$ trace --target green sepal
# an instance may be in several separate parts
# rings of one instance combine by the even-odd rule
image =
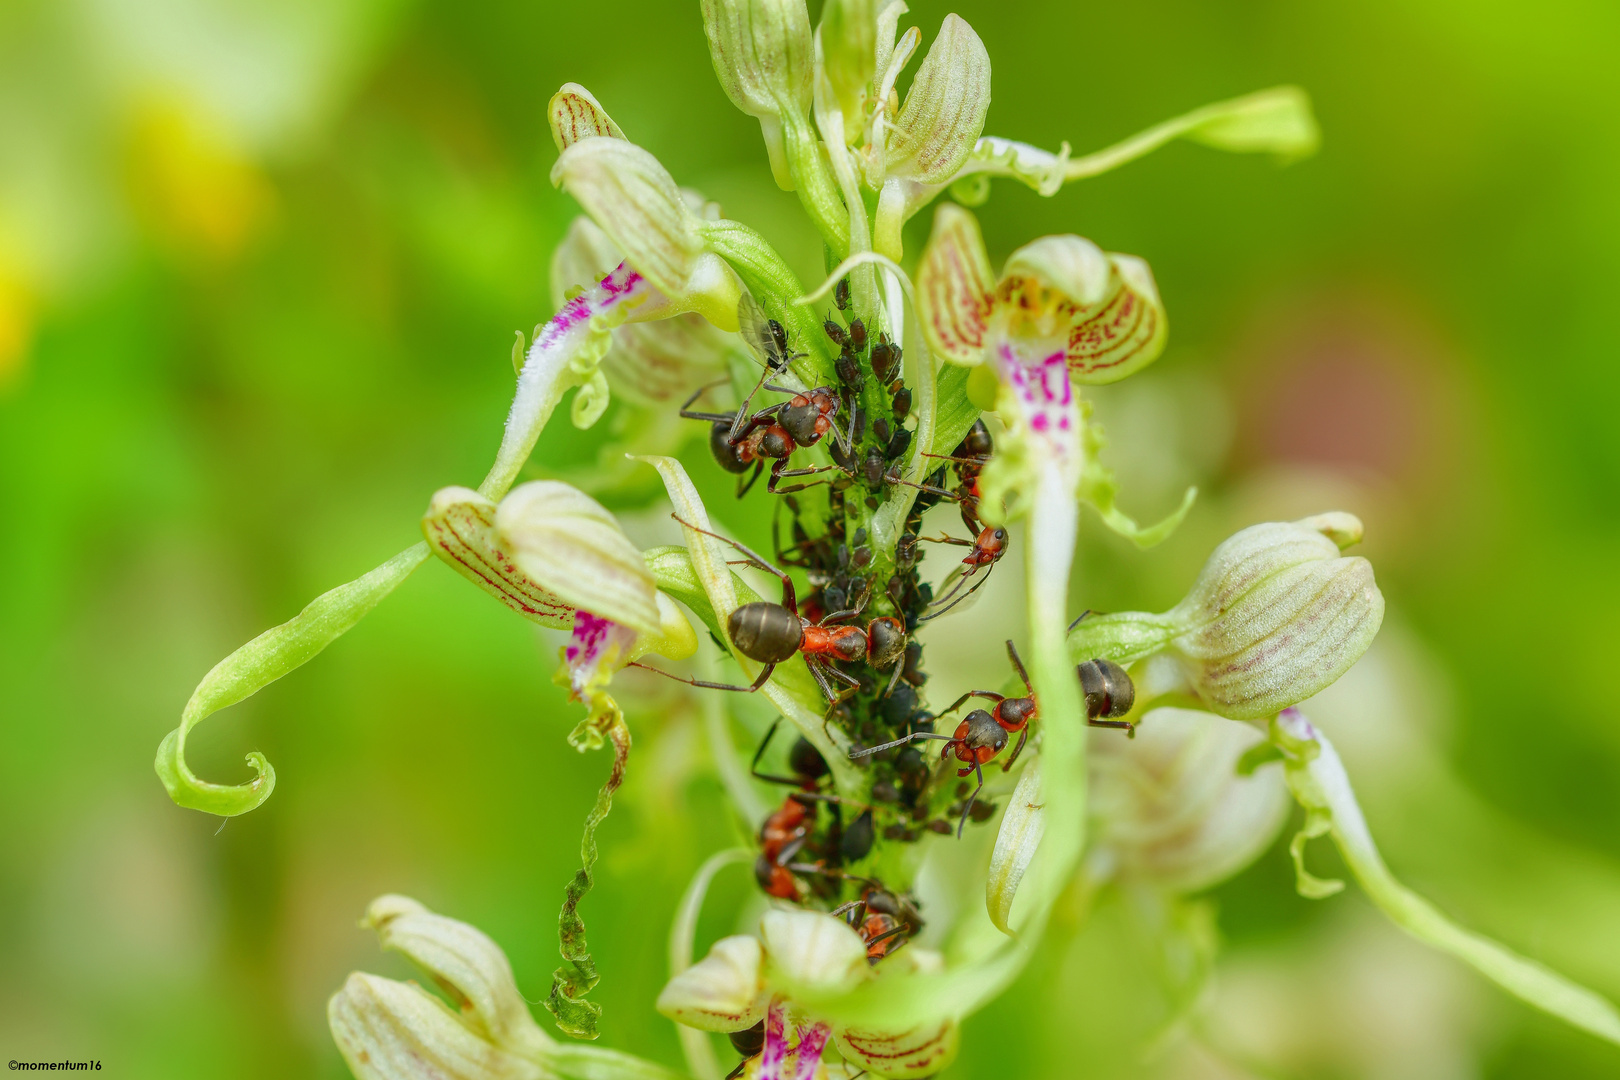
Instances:
[[[982,369],[942,363],[937,369],[935,388],[936,411],[935,422],[935,453],[950,454],[982,414],[982,406],[973,400],[969,391],[969,381],[973,373]]]
[[[428,544],[420,541],[362,577],[320,595],[291,620],[262,633],[217,664],[202,680],[184,709],[179,727],[165,736],[156,755],[155,769],[176,805],[226,817],[244,814],[262,804],[274,788],[276,774],[262,753],[249,753],[247,760],[258,776],[246,784],[228,785],[202,781],[193,774],[185,760],[185,739],[190,731],[213,712],[239,702],[305,663],[361,620],[429,556]]]
[[[1119,612],[1102,615],[1085,615],[1069,630],[1067,641],[1070,656],[1076,663],[1095,658],[1106,658],[1122,665],[1128,665],[1160,651],[1168,646],[1178,630],[1178,626],[1165,616],[1139,612]]]

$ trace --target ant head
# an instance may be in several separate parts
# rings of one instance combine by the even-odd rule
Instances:
[[[986,527],[979,535],[976,542],[977,546],[986,551],[996,553],[1000,551],[1005,547],[1008,535],[1006,529],[1001,527]]]
[[[887,668],[899,661],[904,654],[908,643],[904,625],[899,619],[892,617],[879,617],[870,623],[867,630],[869,662],[876,667]]]
[[[988,748],[995,752],[1002,750],[1008,742],[1008,733],[986,710],[978,709],[968,714],[958,731],[958,735],[967,749],[974,750]]]
[[[730,442],[730,423],[726,421],[716,421],[711,428],[709,441],[712,454],[716,460],[725,471],[736,474],[744,472],[752,465],[751,460],[745,459],[743,446],[739,444],[735,445]]]

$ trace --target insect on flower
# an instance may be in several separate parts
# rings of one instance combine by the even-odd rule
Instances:
[[[897,680],[904,663],[907,638],[904,623],[890,615],[874,618],[865,627],[830,625],[860,615],[861,607],[827,613],[814,623],[800,615],[792,577],[740,543],[690,524],[675,516],[683,526],[733,546],[746,557],[742,562],[778,577],[782,583],[781,603],[758,601],[737,607],[728,618],[727,633],[740,653],[764,665],[752,684],[745,687],[680,677],[664,671],[660,673],[698,687],[739,692],[756,692],[765,684],[777,665],[802,652],[811,672],[829,701],[835,705],[860,687],[860,681],[832,665],[836,662],[866,661],[876,668],[894,668],[891,683]],[[847,684],[851,688],[841,694],[833,689],[829,676]]]
[[[921,621],[927,621],[944,614],[964,601],[981,587],[987,581],[994,566],[1006,552],[1009,539],[1006,529],[998,526],[985,526],[974,540],[970,541],[946,535],[936,538],[921,538],[928,542],[965,546],[969,546],[971,550],[952,574],[954,578],[946,588],[944,594],[934,601],[932,609]],[[978,574],[980,568],[985,571],[972,586],[962,591],[964,585]]]

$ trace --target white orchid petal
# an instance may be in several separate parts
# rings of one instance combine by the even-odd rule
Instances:
[[[991,857],[986,887],[987,908],[992,921],[999,930],[1010,935],[1009,917],[1019,886],[1044,834],[1044,804],[1041,797],[1040,764],[1038,758],[1025,768],[1007,804]]]
[[[522,1053],[553,1043],[536,1025],[516,985],[506,954],[486,935],[471,925],[435,913],[411,898],[392,894],[380,897],[369,906],[363,924],[378,933],[380,947],[402,953],[425,971],[462,1006],[462,1020],[503,1048]]]
[[[940,184],[950,179],[965,162],[982,132],[990,101],[990,61],[982,41],[965,20],[954,14],[948,14],[916,75],[890,135],[887,165],[889,173],[927,184]]]
[[[519,569],[511,553],[497,541],[494,526],[496,504],[475,491],[461,487],[447,487],[435,493],[421,524],[432,551],[465,577],[515,611],[538,624],[562,630],[572,626],[575,609],[539,585]]]
[[[738,935],[718,940],[702,960],[674,976],[659,995],[656,1007],[660,1013],[682,1024],[707,1031],[730,1032],[750,1028],[765,1015],[766,1000],[761,973],[763,955],[760,942],[752,936]]]
[[[861,937],[843,921],[820,912],[804,910],[772,910],[761,918],[761,932],[772,986],[792,997],[813,997],[845,993],[870,975],[865,944]]]
[[[547,112],[551,131],[558,150],[562,151],[585,138],[604,137],[622,140],[626,138],[623,132],[585,87],[572,82],[564,84],[549,102]]]
[[[969,212],[947,201],[937,208],[933,229],[917,268],[916,305],[924,338],[934,355],[952,363],[970,366],[982,362],[992,302],[994,280],[976,218]]]
[[[415,985],[355,972],[328,1004],[328,1021],[335,1042],[357,1080],[548,1080],[552,1074],[538,1064],[505,1051],[468,1029],[440,1002]]]
[[[656,585],[639,550],[626,538],[612,514],[582,492],[560,481],[535,481],[519,486],[497,507],[494,525],[500,544],[511,552],[516,566],[538,584],[571,605],[641,633],[659,634],[663,621],[656,600]]]

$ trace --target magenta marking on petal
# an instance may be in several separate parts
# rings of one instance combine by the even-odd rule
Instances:
[[[806,1032],[802,1027],[799,1031],[800,1037],[796,1053],[794,1080],[811,1080],[820,1061],[830,1030],[825,1023],[815,1023]]]
[[[773,1003],[769,1008],[766,1022],[765,1039],[758,1076],[758,1080],[781,1080],[781,1070],[787,1051],[787,1045],[784,1033],[785,1019],[785,1011],[779,1003]]]

